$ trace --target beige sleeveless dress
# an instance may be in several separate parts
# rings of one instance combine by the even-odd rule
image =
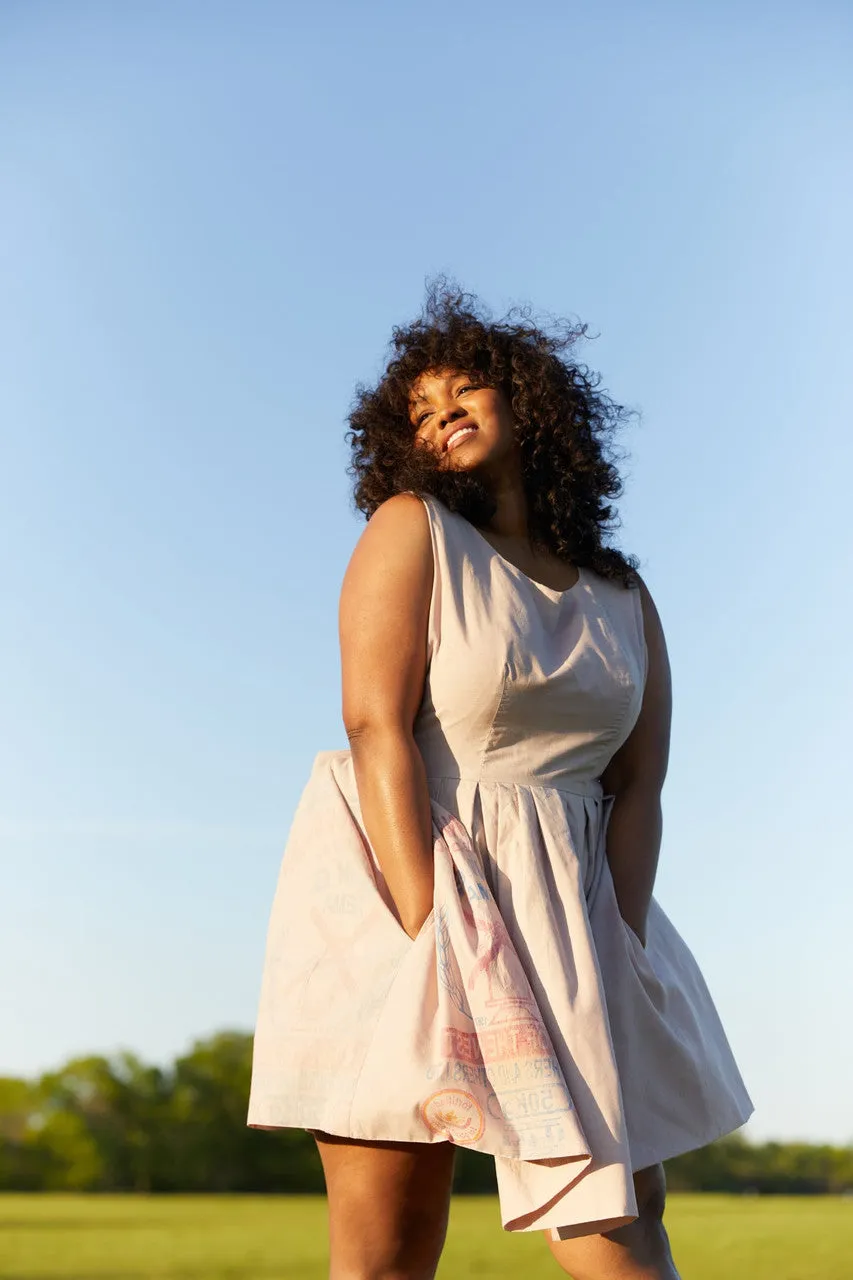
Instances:
[[[298,1127],[363,1138],[464,1144],[495,1157],[502,1222],[507,1231],[547,1229],[555,1239],[607,1230],[637,1216],[631,1172],[705,1144],[745,1123],[753,1109],[698,964],[656,900],[650,906],[646,949],[620,916],[604,850],[612,797],[604,794],[599,775],[637,722],[647,664],[639,593],[583,569],[576,587],[560,592],[534,582],[498,554],[469,521],[427,498],[435,567],[429,622],[429,666],[414,735],[426,763],[432,806],[435,867],[434,909],[414,941],[403,930],[364,829],[349,751],[320,752],[294,817],[271,914],[256,1031],[248,1124],[258,1128]]]

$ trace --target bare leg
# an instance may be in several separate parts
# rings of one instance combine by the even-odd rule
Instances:
[[[671,1253],[668,1237],[662,1221],[666,1188],[663,1166],[659,1164],[636,1172],[634,1178],[639,1214],[634,1222],[605,1233],[554,1242],[546,1231],[546,1239],[553,1255],[565,1273],[575,1280],[680,1280]]]
[[[434,1280],[447,1231],[456,1147],[449,1143],[404,1143],[360,1140],[314,1131],[324,1170],[328,1196],[330,1254],[330,1280]]]

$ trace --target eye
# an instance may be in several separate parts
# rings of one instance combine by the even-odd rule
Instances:
[[[473,391],[477,389],[477,386],[473,384],[465,384],[457,390],[456,394],[459,395],[463,394],[469,391]],[[415,426],[420,427],[431,411],[424,411],[415,419]]]

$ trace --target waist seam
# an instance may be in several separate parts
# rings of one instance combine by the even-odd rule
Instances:
[[[605,793],[599,779],[585,783],[580,781],[574,785],[550,783],[531,777],[515,777],[508,779],[495,778],[479,775],[465,775],[435,774],[427,773],[427,782],[439,782],[443,781],[472,783],[481,786],[523,787],[531,790],[552,791],[600,799],[604,797]]]

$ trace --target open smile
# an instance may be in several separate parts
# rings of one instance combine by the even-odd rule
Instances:
[[[472,425],[466,425],[455,430],[447,439],[444,445],[444,451],[449,451],[454,448],[465,439],[476,432],[478,428]]]

